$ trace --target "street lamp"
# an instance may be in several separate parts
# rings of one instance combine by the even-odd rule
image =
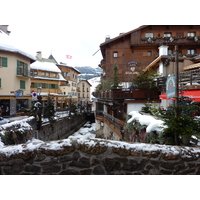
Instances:
[[[69,103],[70,103],[69,107],[70,105],[69,111],[69,115],[71,118],[71,101],[72,95],[69,95],[70,99]]]
[[[80,97],[80,113],[82,113],[82,99]]]

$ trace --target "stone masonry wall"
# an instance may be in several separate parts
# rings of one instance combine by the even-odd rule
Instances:
[[[47,141],[56,140],[66,138],[72,134],[76,131],[82,126],[86,123],[86,117],[83,113],[82,115],[76,115],[69,117],[63,117],[52,123],[46,122],[47,123],[42,123],[41,129],[36,131],[37,127],[37,122],[35,118],[33,117],[28,118],[17,122],[6,124],[3,128],[1,125],[0,130],[0,135],[2,130],[4,135],[8,135],[7,137],[15,138],[14,140],[16,145],[17,144],[24,143],[32,138],[41,139],[39,140]],[[11,132],[15,132],[19,130],[23,133],[20,133],[20,138],[15,134],[10,134]],[[24,122],[31,125],[27,127],[24,123]],[[24,133],[23,130],[27,130]],[[21,136],[22,134],[23,136],[22,138]]]
[[[161,145],[139,144],[131,144],[124,142],[112,141],[100,139],[85,139],[72,137],[74,138],[49,142],[36,142],[19,145],[16,145],[14,153],[9,146],[0,149],[0,175],[6,175],[10,174],[15,175],[46,175],[44,174],[53,175],[130,175],[150,174],[154,175],[159,174],[200,174],[200,149],[198,148],[181,147]]]
[[[79,129],[82,125],[86,123],[86,117],[83,113],[83,115],[75,115],[70,117],[72,118],[66,117],[59,119],[61,120],[56,121],[53,123],[52,124],[48,123],[47,124],[43,123],[42,127],[40,128],[42,129],[37,132],[36,133],[35,138],[45,141],[48,141],[61,139],[66,138]]]

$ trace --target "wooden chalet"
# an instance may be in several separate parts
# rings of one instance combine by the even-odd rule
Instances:
[[[162,77],[166,76],[174,71],[174,59],[175,45],[178,45],[179,49],[179,55],[180,71],[184,73],[189,69],[193,69],[200,66],[197,59],[200,52],[200,25],[145,25],[126,33],[124,33],[112,39],[107,36],[106,41],[99,45],[103,58],[101,62],[101,66],[103,70],[102,80],[107,80],[113,76],[113,67],[115,63],[118,65],[118,72],[122,85],[121,89],[97,92],[93,94],[96,98],[95,101],[97,136],[109,139],[124,140],[123,130],[123,126],[125,122],[125,115],[134,110],[140,110],[144,105],[144,103],[151,102],[155,102],[159,103],[161,102],[160,98],[161,92],[165,92],[163,86],[158,85],[156,89],[152,90],[148,90],[129,89],[135,76],[141,71],[146,71],[150,68],[157,71],[160,75]],[[163,79],[161,78],[159,84],[163,81]],[[194,58],[196,55],[196,61]]]

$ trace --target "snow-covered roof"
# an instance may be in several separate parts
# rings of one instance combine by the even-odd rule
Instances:
[[[44,62],[36,61],[30,65],[31,70],[32,69],[44,71],[54,72],[61,73],[61,70],[57,67],[55,63],[51,62]]]
[[[5,51],[16,53],[20,54],[32,60],[33,61],[34,61],[36,60],[35,56],[33,56],[20,49],[19,49],[12,45],[12,43],[10,42],[8,37],[10,37],[3,32],[0,32],[0,50]]]

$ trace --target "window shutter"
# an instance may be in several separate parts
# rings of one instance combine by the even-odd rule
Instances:
[[[25,89],[25,81],[20,80],[20,89]]]
[[[122,75],[122,69],[118,69],[118,74],[121,75]]]
[[[47,82],[45,85],[45,88],[49,88],[49,84]]]
[[[26,62],[25,67],[26,65],[26,71],[25,75],[28,76],[28,64]]]
[[[20,62],[21,61],[17,60],[17,75],[20,75]]]
[[[147,56],[147,51],[143,51],[143,56]]]
[[[118,52],[118,57],[122,57],[122,52]]]
[[[58,84],[55,85],[56,89],[58,89]]]
[[[40,83],[36,83],[36,88],[40,87]]]
[[[2,67],[7,67],[7,58],[6,57],[2,57]]]

